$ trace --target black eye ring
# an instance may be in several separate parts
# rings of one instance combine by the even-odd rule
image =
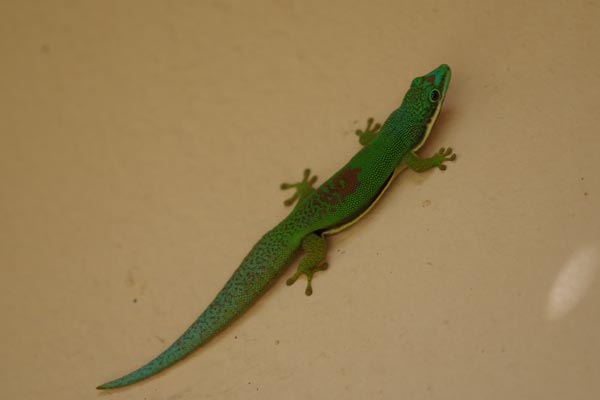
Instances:
[[[432,102],[436,102],[440,100],[441,95],[439,91],[437,89],[433,89],[430,94],[430,99]]]

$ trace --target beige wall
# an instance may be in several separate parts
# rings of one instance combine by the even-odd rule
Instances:
[[[297,179],[308,165],[324,180],[360,148],[353,133],[371,115],[382,121],[399,103],[412,78],[447,62],[454,75],[440,119],[422,155],[451,144],[459,156],[446,172],[404,173],[369,217],[329,241],[329,270],[315,276],[313,297],[304,297],[303,281],[288,289],[281,279],[255,307],[217,339],[166,373],[130,388],[111,392],[111,399],[590,399],[600,397],[600,228],[599,5],[597,1],[523,1],[421,2],[189,1],[4,1],[0,6],[0,307],[1,397],[9,399],[92,399],[107,396],[93,387],[149,360],[179,335],[213,297],[255,241],[286,214],[278,183]]]

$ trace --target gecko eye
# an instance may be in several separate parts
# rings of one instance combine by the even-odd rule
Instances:
[[[431,102],[435,102],[439,101],[440,97],[441,97],[440,93],[437,89],[433,89],[430,93],[430,100]]]

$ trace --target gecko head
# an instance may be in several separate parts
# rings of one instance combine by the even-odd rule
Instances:
[[[413,79],[411,86],[406,95],[403,104],[410,115],[410,119],[419,125],[425,127],[424,134],[415,149],[418,149],[426,140],[436,120],[444,100],[451,76],[451,71],[449,65],[443,64],[432,71],[425,75]]]
[[[408,92],[406,97],[411,99],[412,106],[410,110],[414,115],[412,115],[427,124],[433,124],[443,102],[451,76],[449,65],[443,64],[426,75],[414,79]]]

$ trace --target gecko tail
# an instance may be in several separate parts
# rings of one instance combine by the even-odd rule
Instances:
[[[96,387],[100,390],[117,388],[129,385],[154,375],[187,356],[195,349],[203,344],[212,336],[216,333],[215,326],[211,330],[211,325],[205,316],[206,310],[178,339],[165,350],[149,362],[141,367],[123,376],[105,383]],[[224,324],[221,328],[225,328]]]
[[[194,340],[186,342],[182,337],[192,335],[197,329],[196,324],[201,323],[199,318],[185,333],[170,346],[160,354],[148,363],[128,374],[98,386],[96,389],[100,390],[117,388],[129,385],[154,375],[171,365],[182,359],[195,349],[203,344],[203,338],[199,337]]]
[[[226,327],[249,307],[272,283],[279,274],[289,263],[299,245],[294,241],[286,240],[276,227],[265,235],[252,249],[215,298],[204,311],[178,339],[159,355],[141,367],[121,377],[98,386],[99,390],[116,388],[126,386],[154,375],[187,356],[194,350],[208,341]]]

